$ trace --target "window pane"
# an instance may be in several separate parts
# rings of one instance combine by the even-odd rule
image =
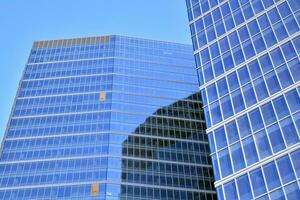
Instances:
[[[253,132],[254,132],[262,128],[263,128],[264,124],[263,126],[263,123],[259,109],[257,109],[249,113],[250,120]]]
[[[262,159],[272,154],[269,142],[265,131],[263,131],[265,130],[261,131],[256,134],[255,135],[255,139],[257,146],[259,155],[261,159]]]
[[[217,83],[219,94],[220,97],[228,93],[228,88],[227,83],[225,78],[222,79],[217,82]]]
[[[279,177],[277,170],[277,169],[274,162],[272,162],[264,166],[263,167],[263,171],[266,179],[266,183],[269,191],[274,189],[280,186],[281,185]]]
[[[300,156],[300,150],[298,150],[296,151],[291,154],[291,158],[294,166],[295,171],[296,169],[296,173],[299,179],[300,176],[300,158],[299,160]]]
[[[235,183],[236,182],[232,181],[224,185],[225,196],[227,200],[229,200],[238,199],[237,194]]]
[[[228,76],[228,82],[230,90],[232,91],[238,88],[239,86],[238,79],[236,73],[234,73],[236,72],[232,73],[229,75]]]
[[[300,108],[300,98],[296,90],[292,90],[292,91],[286,94],[286,98],[291,111],[294,112],[299,110]]]
[[[245,164],[242,151],[240,143],[239,142],[235,144],[230,147],[230,149],[233,165],[234,171],[236,172],[245,167]]]
[[[254,91],[251,83],[248,84],[243,87],[244,100],[245,99],[247,107],[249,107],[257,102],[256,97],[254,93]]]
[[[294,199],[297,200],[295,199],[300,199],[300,190],[298,185],[296,181],[295,183],[293,183],[289,185],[285,186],[285,190],[287,198],[288,199],[292,199],[290,200]]]
[[[254,82],[255,91],[258,98],[258,100],[262,100],[268,97],[268,92],[264,81],[262,77],[260,78],[259,78],[255,81]]]
[[[268,125],[276,121],[276,116],[271,102],[270,102],[266,104],[261,107],[261,109],[264,121],[266,124],[267,125]]]
[[[257,153],[256,150],[255,145],[253,139],[253,137],[251,136],[243,140],[243,147],[244,151],[247,164],[247,166],[249,166],[254,163],[258,161]]]
[[[234,92],[232,94],[233,108],[234,106],[235,113],[237,113],[244,109],[245,108],[242,96],[240,89],[239,89]]]
[[[284,65],[279,67],[279,68],[276,69],[277,74],[282,87],[285,88],[292,84],[293,84],[292,78],[288,69],[286,65],[284,63]]]
[[[226,96],[221,99],[221,103],[224,119],[225,119],[233,115],[233,111],[230,98],[229,95]]]
[[[243,85],[251,80],[250,79],[249,73],[247,67],[243,66],[245,67],[242,67],[242,68],[238,70],[239,79],[241,83],[241,85]]]
[[[210,157],[212,157],[212,162],[213,166],[214,176],[217,182],[218,179],[219,181],[220,179],[220,173],[218,165],[218,161],[216,155],[217,154],[214,154]]]
[[[267,129],[270,140],[271,145],[274,153],[276,153],[284,149],[285,147],[284,141],[280,130],[278,124],[275,124],[273,125]]]
[[[300,79],[300,66],[299,68],[300,62],[298,58],[296,58],[294,59],[288,63],[289,68],[293,77],[294,81],[299,81]]]
[[[295,179],[295,177],[290,160],[288,156],[286,156],[277,160],[277,164],[279,171],[280,177],[281,175],[281,179],[283,183],[283,184],[287,183]]]
[[[218,150],[219,150],[224,147],[227,146],[225,131],[223,127],[221,128],[220,128],[216,130],[215,131],[216,145]]]
[[[273,70],[273,64],[272,66],[271,60],[269,54],[266,54],[262,56],[259,58],[260,65],[262,69],[263,72],[265,73],[271,70],[272,68]]]
[[[238,117],[237,124],[238,122],[239,131],[241,138],[242,138],[250,134],[251,132],[250,126],[249,122],[248,117],[249,116],[245,115],[243,116],[239,118]]]
[[[251,172],[250,173],[250,180],[251,178],[252,187],[254,194],[255,197],[260,195],[266,192],[265,182],[264,181],[262,173],[260,168],[255,170]]]
[[[214,153],[215,151],[215,144],[214,140],[213,135],[212,133],[208,133],[209,144],[211,153]]]
[[[213,103],[212,103],[210,107],[211,111],[212,120],[213,124],[215,124],[219,123],[222,119],[221,113],[219,105],[219,103],[217,102]]]
[[[243,176],[238,178],[237,181],[238,190],[240,199],[245,200],[252,199],[252,195],[250,186],[248,176],[246,175]]]
[[[297,132],[294,125],[292,120],[291,117],[288,117],[288,118],[281,121],[280,125],[283,132],[284,137],[287,144],[289,146],[298,142],[299,140],[299,136],[298,138]]]
[[[266,80],[268,88],[271,94],[273,94],[277,92],[281,89],[279,84],[278,80],[274,71],[272,71],[266,75]]]
[[[278,116],[278,119],[280,119],[288,115],[289,113],[289,111],[285,100],[283,96],[282,96],[280,97],[279,97],[273,101],[273,102],[277,116]]]
[[[270,193],[271,200],[285,200],[285,197],[283,192],[282,189],[279,189],[275,191]]]
[[[219,152],[219,160],[220,166],[222,177],[225,177],[231,174],[232,174],[232,168],[229,155],[228,149],[227,148]]]
[[[229,144],[230,144],[238,140],[239,140],[238,130],[237,129],[236,122],[234,121],[229,123],[226,126],[227,137],[228,139]]]

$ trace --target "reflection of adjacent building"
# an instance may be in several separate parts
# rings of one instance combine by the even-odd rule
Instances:
[[[176,102],[168,106],[158,109],[152,116],[147,118],[144,123],[139,126],[123,143],[122,148],[122,182],[132,184],[131,186],[122,184],[121,195],[139,196],[139,189],[145,192],[141,192],[142,197],[152,199],[175,199],[181,197],[181,199],[206,199],[216,199],[213,186],[213,175],[209,153],[209,148],[206,136],[204,132],[205,127],[199,93],[195,93],[187,98]]]

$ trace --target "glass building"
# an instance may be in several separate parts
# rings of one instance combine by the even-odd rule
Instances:
[[[150,199],[217,200],[213,184],[214,180],[210,157],[210,153],[203,110],[195,72],[192,47],[188,45],[118,36],[108,36],[35,42],[22,77],[1,149],[0,166],[0,199],[11,200],[24,199],[28,200],[47,199]]]
[[[300,134],[300,30],[300,0],[186,0],[194,51],[207,126],[215,178],[215,185],[219,200],[250,199],[281,199],[296,200],[300,199],[300,142],[299,138]]]

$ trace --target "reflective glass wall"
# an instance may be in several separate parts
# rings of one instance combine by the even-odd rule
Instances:
[[[195,72],[192,47],[188,45],[118,36],[105,36],[86,38],[35,42],[33,47],[21,81],[1,151],[0,164],[0,199],[154,199],[200,199],[215,200],[216,195],[213,184],[213,173],[207,136],[204,132],[206,127]]]
[[[187,0],[187,7],[197,69],[206,120],[217,191],[219,199],[300,199],[299,181],[300,137],[300,56],[300,0]]]

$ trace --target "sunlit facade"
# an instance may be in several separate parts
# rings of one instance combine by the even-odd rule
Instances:
[[[104,199],[197,199],[216,200],[216,193],[213,186],[213,173],[207,136],[204,132],[206,128],[194,65],[192,47],[188,45],[118,36],[104,36],[73,39],[35,42],[22,77],[1,149],[0,166],[0,199],[10,200],[23,199]]]
[[[300,90],[300,0],[186,0],[195,58],[202,97],[210,145],[215,178],[215,186],[217,190],[219,200],[250,199],[284,199],[293,200],[300,199],[299,181],[300,175],[300,100],[299,96]]]

